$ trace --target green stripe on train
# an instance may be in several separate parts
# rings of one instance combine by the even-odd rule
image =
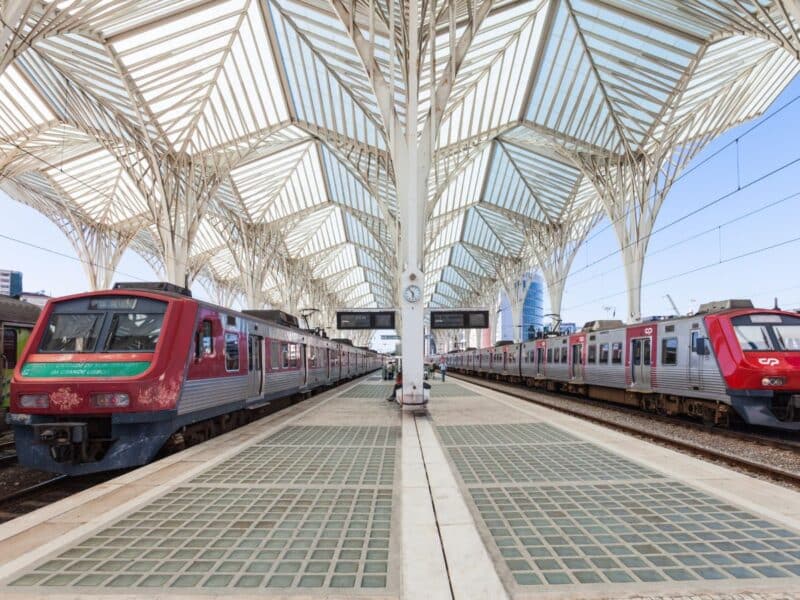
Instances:
[[[150,362],[142,361],[135,361],[131,362],[95,362],[73,363],[27,363],[22,367],[21,374],[26,377],[39,378],[55,378],[62,377],[66,378],[89,377],[116,377],[133,376],[141,374],[150,366]]]

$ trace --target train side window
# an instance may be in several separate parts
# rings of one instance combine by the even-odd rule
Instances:
[[[213,333],[212,322],[209,320],[203,320],[199,326],[196,335],[195,347],[196,357],[198,360],[205,356],[213,354]]]
[[[604,343],[599,345],[599,362],[604,364],[608,363],[609,359],[609,343]]]
[[[240,361],[239,360],[239,337],[238,333],[225,333],[225,361],[226,371],[234,372],[239,370]]]
[[[622,364],[622,342],[616,342],[611,345],[612,350],[611,355],[611,362],[614,364]]]
[[[280,369],[280,343],[277,341],[270,341],[270,360],[271,370],[275,371]]]
[[[317,359],[316,348],[312,346],[308,346],[308,358],[307,360],[309,369],[313,369],[318,367],[317,363]]]
[[[566,347],[562,347],[561,350],[561,362],[563,363],[567,363],[568,361],[568,350]]]
[[[282,343],[280,347],[281,349],[281,368],[286,369],[290,367],[289,358],[289,343]]]
[[[301,367],[301,344],[290,344],[290,367],[297,368]]]
[[[547,363],[552,363],[553,361],[553,354],[552,349],[548,349],[547,352]]]
[[[661,364],[666,365],[677,365],[678,341],[678,337],[671,337],[662,339],[662,349]]]
[[[3,329],[3,345],[2,352],[5,358],[5,368],[10,369],[15,368],[17,361],[18,339],[16,330],[12,329]]]
[[[596,363],[597,355],[597,346],[594,344],[588,346],[587,355],[587,363]]]
[[[691,338],[691,346],[692,352],[701,355],[710,355],[710,349],[707,338],[701,336],[698,331],[692,331]]]

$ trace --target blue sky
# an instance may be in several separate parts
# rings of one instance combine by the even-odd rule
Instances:
[[[690,169],[740,136],[738,168],[736,143],[721,151],[718,155],[679,180],[672,188],[657,219],[655,230],[666,226],[703,205],[729,195],[712,206],[653,235],[646,260],[642,296],[643,315],[668,314],[672,312],[665,294],[670,294],[682,312],[696,309],[698,303],[720,298],[751,298],[757,306],[771,306],[776,295],[782,308],[800,308],[800,239],[763,252],[758,249],[800,238],[800,100],[796,101],[747,135],[742,134],[762,119],[747,123],[722,135],[696,157]],[[57,227],[41,215],[0,193],[0,267],[23,271],[25,291],[43,291],[57,296],[86,290],[86,278],[70,244]],[[626,313],[626,285],[616,237],[607,220],[603,220],[575,259],[566,287],[561,313],[564,321],[580,323],[615,313],[622,319]],[[157,277],[145,261],[129,250],[121,260],[115,280],[153,280]],[[768,115],[800,94],[800,76],[787,87],[764,116]],[[9,236],[60,254],[56,254],[12,241]],[[202,298],[208,294],[197,284],[193,291]],[[798,162],[768,176],[764,176],[798,158]],[[549,313],[549,301],[545,293],[545,313]],[[752,251],[750,257],[734,258]],[[763,207],[757,214],[744,215]],[[710,265],[693,273],[684,273]]]

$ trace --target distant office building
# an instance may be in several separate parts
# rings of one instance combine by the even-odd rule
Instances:
[[[515,339],[514,328],[521,326],[521,332],[520,339],[525,340],[534,339],[537,331],[543,330],[543,303],[544,283],[542,277],[536,272],[526,272],[514,284],[514,291],[517,295],[518,301],[522,302],[521,313],[521,322],[513,323],[513,313],[510,300],[505,291],[501,291],[500,304],[500,324],[498,328],[500,335],[497,339],[510,340]]]
[[[22,294],[22,273],[17,271],[4,270],[0,270],[0,294],[2,295],[14,297]]]

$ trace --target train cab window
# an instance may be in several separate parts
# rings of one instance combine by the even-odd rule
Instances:
[[[605,364],[609,362],[609,343],[604,343],[599,345],[599,362]]]
[[[239,333],[225,333],[225,365],[226,371],[234,372],[239,370],[240,366],[239,339]]]
[[[3,342],[2,353],[5,360],[5,368],[12,369],[16,367],[17,359],[17,343],[18,339],[16,330],[12,329],[3,329]]]
[[[611,344],[611,362],[614,364],[622,364],[622,342],[616,342]],[[649,364],[649,357],[647,364]]]
[[[44,333],[40,348],[41,352],[60,353],[77,353],[94,352],[104,318],[103,314],[65,314],[53,314]]]
[[[594,343],[588,346],[587,353],[587,362],[593,364],[597,362],[597,347]]]
[[[566,347],[562,347],[561,350],[561,362],[563,363],[567,363],[568,361],[568,350]]]
[[[662,339],[661,354],[661,365],[677,365],[678,339],[677,337],[671,337]]]
[[[112,317],[110,329],[105,345],[104,352],[154,352],[159,338],[164,315],[163,313],[157,314],[115,313]]]
[[[209,320],[203,320],[200,324],[196,333],[195,346],[195,355],[198,360],[204,356],[213,354],[213,345],[212,322]]]

